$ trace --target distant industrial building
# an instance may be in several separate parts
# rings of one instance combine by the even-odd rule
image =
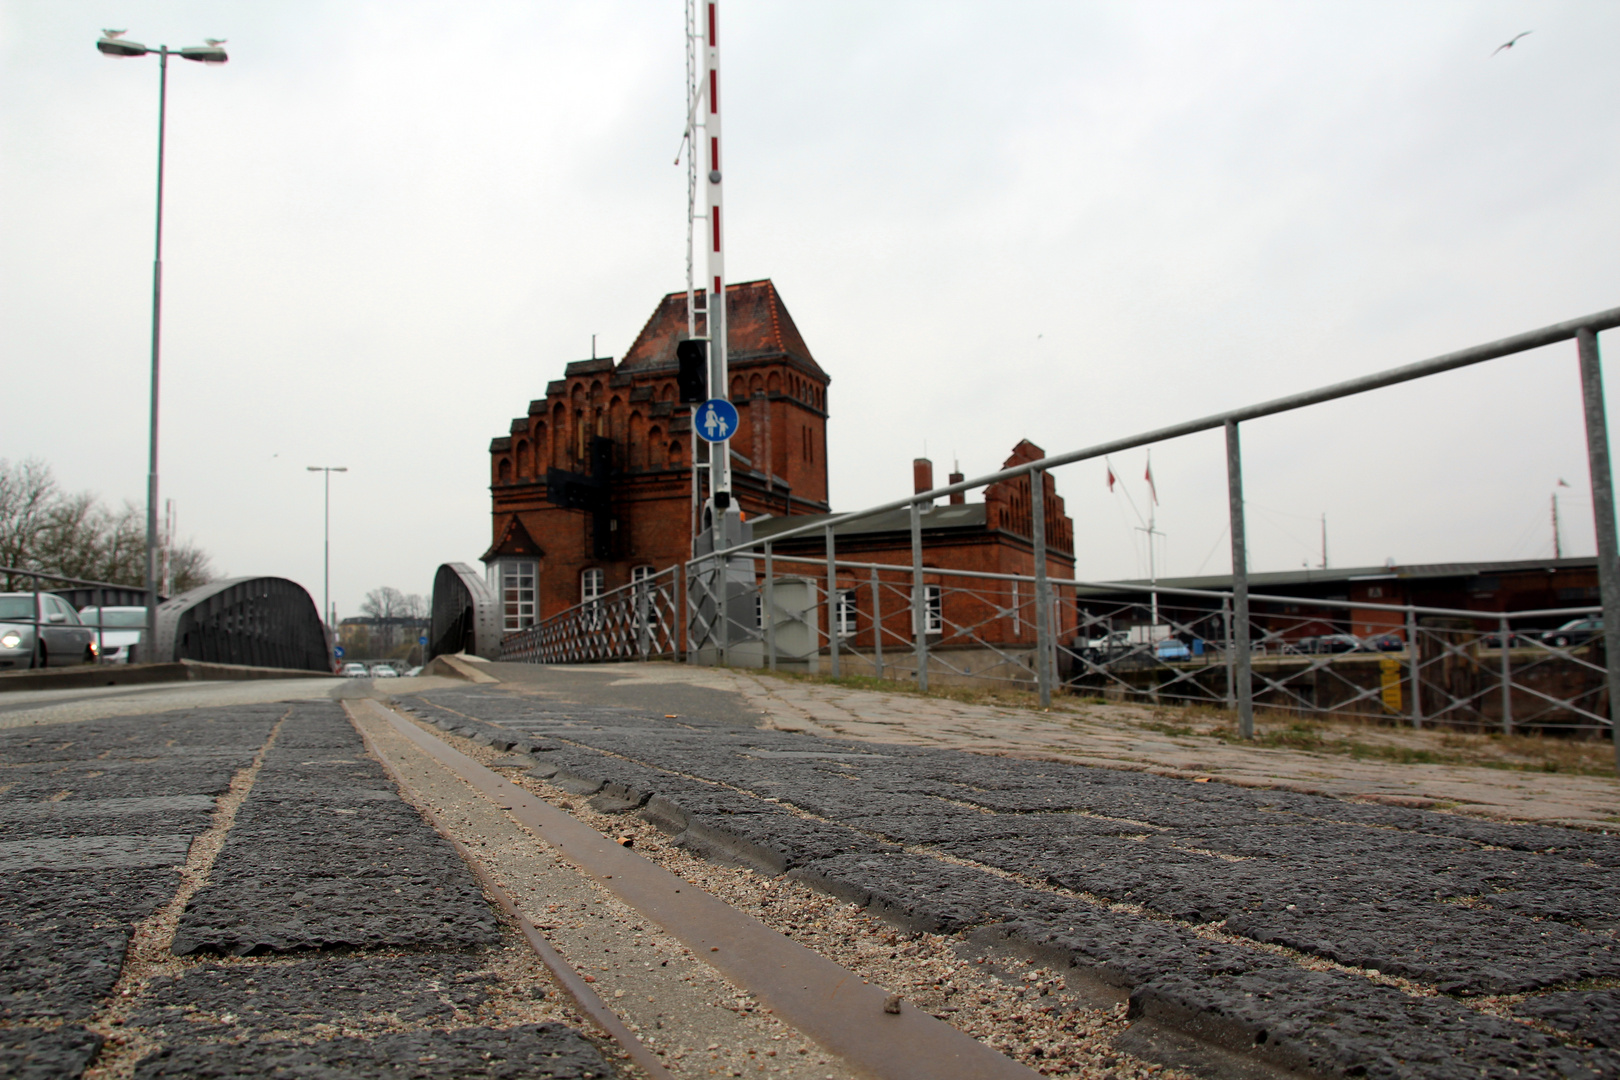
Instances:
[[[1599,600],[1596,558],[1576,558],[1311,569],[1249,574],[1251,596],[1279,598],[1250,601],[1257,637],[1262,630],[1281,641],[1344,632],[1364,639],[1386,632],[1404,634],[1404,615],[1370,605],[1416,606],[1488,613],[1549,610],[1596,606]],[[1100,618],[1127,605],[1146,612],[1151,604],[1149,581],[1122,582],[1120,589],[1080,586],[1075,593],[1082,617]],[[1229,575],[1158,579],[1160,588],[1229,593],[1233,578]],[[1176,620],[1187,624],[1190,612],[1221,610],[1220,598],[1161,594],[1159,605],[1183,613]],[[1514,620],[1516,629],[1556,626],[1565,616]],[[1347,608],[1317,601],[1369,605]]]

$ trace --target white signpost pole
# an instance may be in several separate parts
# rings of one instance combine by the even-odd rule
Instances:
[[[707,111],[704,121],[707,167],[708,281],[707,312],[710,371],[709,397],[729,400],[729,387],[722,209],[723,201],[717,0],[705,0],[703,21],[700,30],[704,36],[704,73]],[[731,501],[731,473],[728,439],[710,445],[710,480],[717,521]]]

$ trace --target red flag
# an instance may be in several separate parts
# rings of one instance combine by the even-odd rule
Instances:
[[[1107,466],[1107,484],[1110,494],[1113,490],[1116,482],[1116,477],[1111,468],[1111,462]]]
[[[1151,460],[1149,458],[1145,474],[1145,479],[1149,487],[1153,503],[1157,504],[1156,488],[1151,469]]]

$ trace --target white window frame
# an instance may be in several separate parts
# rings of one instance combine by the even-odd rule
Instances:
[[[589,626],[593,629],[599,628],[602,615],[600,599],[605,590],[605,571],[597,566],[581,570],[580,582],[581,608]]]
[[[641,595],[646,594],[646,621],[648,625],[657,625],[660,621],[657,593],[650,583],[657,575],[656,568],[649,563],[631,568],[631,583],[637,587],[632,590],[632,601],[635,606],[635,613],[639,624],[641,613]]]
[[[493,584],[500,600],[504,632],[511,633],[534,626],[538,620],[538,564],[534,560],[500,559],[491,565]]]
[[[835,605],[835,618],[836,632],[840,638],[851,637],[856,633],[857,623],[857,590],[853,588],[842,588],[837,590],[837,597]]]
[[[924,584],[924,618],[927,634],[942,634],[944,627],[942,604],[942,586],[935,584]],[[916,609],[913,601],[913,635],[917,633],[915,613]],[[912,594],[915,601],[915,589]]]

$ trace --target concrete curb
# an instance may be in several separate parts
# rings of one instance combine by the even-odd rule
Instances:
[[[433,658],[424,668],[421,674],[446,676],[463,679],[475,683],[499,683],[499,679],[481,670],[478,664],[469,661],[459,655],[442,654]]]
[[[194,681],[233,681],[299,678],[336,678],[336,673],[180,660],[172,663],[124,665],[84,665],[56,670],[28,671],[0,674],[0,693],[8,691],[72,689]]]

